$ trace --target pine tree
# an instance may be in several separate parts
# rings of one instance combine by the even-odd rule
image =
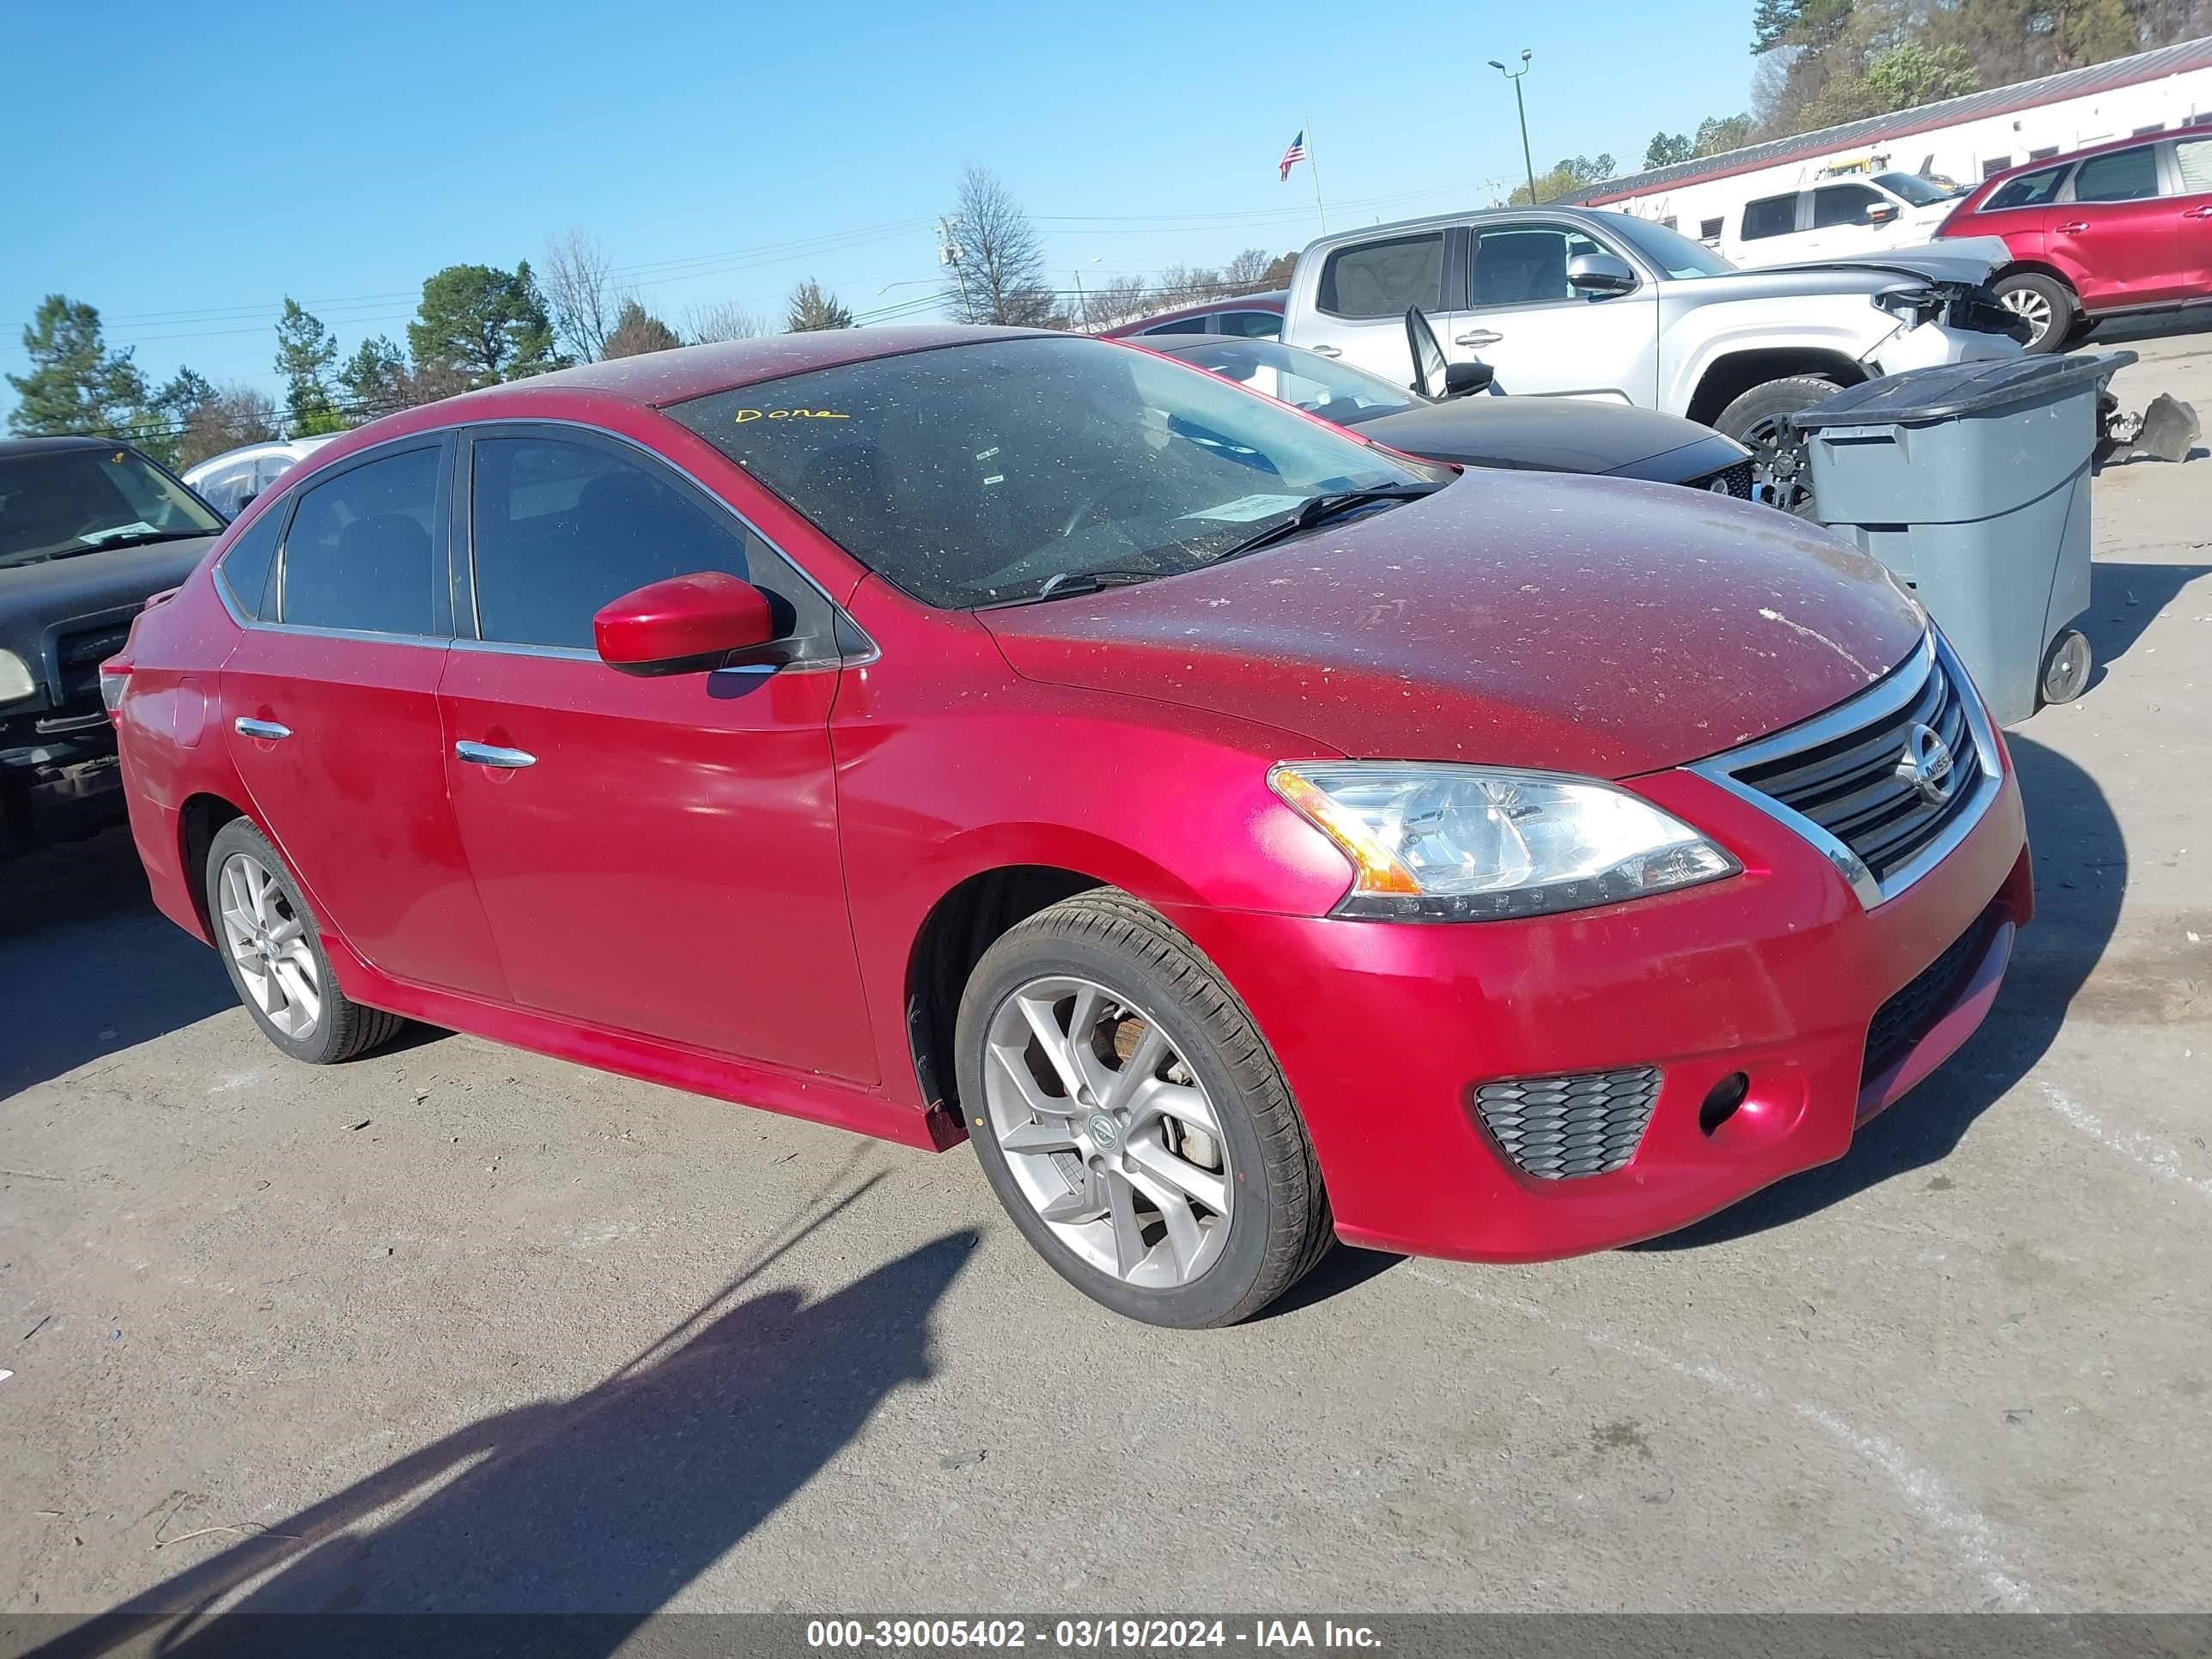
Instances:
[[[147,413],[147,387],[128,350],[111,352],[106,349],[97,308],[57,294],[46,296],[21,334],[21,343],[32,365],[28,374],[5,376],[19,400],[9,416],[9,428],[20,436],[56,435],[76,433],[118,433],[140,421]]]
[[[810,276],[794,288],[787,303],[787,330],[793,332],[853,327],[853,314],[830,293],[824,291],[816,279]]]
[[[337,343],[319,321],[288,295],[276,330],[278,345],[274,366],[287,384],[286,405],[294,433],[303,434],[340,431],[345,424],[334,408],[330,378],[337,356]]]

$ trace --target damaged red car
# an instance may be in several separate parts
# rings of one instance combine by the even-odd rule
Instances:
[[[2020,799],[2002,743],[1939,632],[1883,570],[1820,531],[1726,497],[1607,478],[1472,472],[1412,460],[1192,368],[1101,341],[1018,331],[934,328],[830,331],[649,355],[499,386],[385,418],[328,445],[251,506],[180,590],[143,613],[102,683],[118,726],[133,832],[161,908],[215,948],[267,1038],[305,1062],[349,1060],[416,1020],[933,1150],[968,1139],[1015,1224],[1066,1279],[1111,1309],[1168,1326],[1222,1325],[1266,1307],[1340,1238],[1391,1251],[1509,1261],[1599,1249],[1668,1231],[1850,1148],[1855,1128],[1924,1078],[1984,1018],[2033,898]]]

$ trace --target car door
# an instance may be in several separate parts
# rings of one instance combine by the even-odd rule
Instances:
[[[845,901],[828,723],[839,676],[836,608],[787,561],[723,504],[634,444],[577,427],[489,425],[465,434],[459,472],[467,495],[454,539],[468,550],[456,604],[461,628],[441,685],[447,782],[464,844],[518,1003],[551,1014],[783,1066],[875,1082],[874,1053]],[[605,665],[592,650],[593,613],[611,599],[652,582],[701,571],[726,571],[769,590],[801,647],[798,660],[778,669],[636,678]]]
[[[1447,250],[1464,234],[1455,227],[1390,234],[1341,245],[1326,252],[1316,283],[1310,325],[1302,325],[1295,343],[1382,374],[1400,385],[1410,385],[1413,371],[1403,321],[1407,310],[1417,307],[1444,324]]]
[[[2197,137],[2181,137],[2172,141],[2170,167],[2174,193],[2171,198],[2178,232],[2180,279],[2185,296],[2212,297],[2212,136]]]
[[[1533,217],[1481,222],[1472,229],[1466,309],[1438,320],[1438,331],[1449,361],[1487,362],[1495,371],[1494,385],[1505,395],[1556,394],[1652,406],[1658,398],[1656,283],[1627,250],[1571,222]],[[1641,276],[1637,289],[1624,295],[1595,296],[1576,290],[1567,280],[1571,260],[1587,253],[1609,253]]]
[[[2150,142],[2084,158],[2076,167],[2067,195],[2051,217],[2048,255],[2068,276],[2088,311],[2098,312],[2179,297],[2182,292],[2180,223],[2173,198],[2162,197],[2159,144]]]
[[[1796,239],[1802,249],[1796,257],[1805,259],[1864,257],[1883,246],[1876,228],[1877,213],[1884,224],[1897,219],[1897,204],[1880,190],[1862,182],[1844,181],[1819,185],[1804,193],[1810,198],[1807,230]]]
[[[328,471],[277,509],[289,514],[261,594],[228,596],[246,624],[220,675],[227,744],[255,814],[298,878],[321,921],[380,971],[417,984],[499,998],[506,990],[489,929],[477,901],[448,804],[437,689],[448,647],[445,540],[452,443],[433,434],[378,447]]]

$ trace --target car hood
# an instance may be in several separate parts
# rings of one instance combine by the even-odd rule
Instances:
[[[1711,300],[1862,293],[1870,295],[1906,277],[1965,289],[1985,285],[1991,272],[2008,258],[2002,240],[1993,238],[1946,239],[1936,246],[1875,250],[1863,256],[1765,266],[1670,282],[1666,288],[1672,297]]]
[[[25,565],[0,567],[0,647],[15,653],[42,676],[46,635],[58,625],[81,619],[94,619],[140,605],[149,596],[184,582],[216,538],[213,535],[78,555]]]
[[[1862,256],[1804,262],[1765,268],[1771,271],[1801,272],[1819,270],[1868,271],[1893,276],[1916,276],[1929,282],[1972,285],[1985,284],[1991,272],[2010,258],[2005,243],[1996,237],[1963,237],[1922,246],[1881,249]],[[1948,216],[1948,208],[1936,216],[1935,223]]]
[[[1746,459],[1748,452],[1707,428],[1681,417],[1625,404],[1571,398],[1475,396],[1414,408],[1358,423],[1358,433],[1408,453],[1478,467],[1595,474],[1623,473],[1661,482],[1680,482]],[[1650,463],[1679,453],[1683,466],[1674,477],[1651,470]]]
[[[1017,672],[1042,682],[1159,699],[1273,726],[1324,749],[1354,757],[1473,762],[1618,778],[1698,759],[1801,720],[1848,698],[1904,659],[1923,634],[1925,617],[1881,567],[1824,532],[1770,509],[1698,492],[1607,480],[1504,472],[1468,474],[1431,497],[1344,522],[1234,560],[1143,586],[980,613]]]

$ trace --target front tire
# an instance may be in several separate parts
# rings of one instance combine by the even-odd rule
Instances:
[[[239,998],[270,1042],[291,1057],[310,1064],[333,1064],[367,1054],[395,1036],[406,1022],[398,1016],[355,1003],[338,988],[319,938],[319,927],[279,854],[250,820],[240,817],[224,823],[211,840],[204,871],[208,914],[219,953]]]
[[[1834,382],[1820,376],[1802,375],[1783,378],[1753,387],[1729,404],[1714,422],[1715,428],[1753,451],[1753,489],[1758,500],[1796,516],[1809,519],[1814,515],[1807,441],[1788,425],[1788,416],[1833,397],[1839,388]]]
[[[2064,349],[2077,324],[2080,307],[2073,293],[2063,283],[2034,271],[2018,271],[2003,277],[1993,285],[1998,301],[2027,322],[2032,332],[2023,349],[2030,354],[2048,355]]]
[[[1158,914],[1113,890],[1094,890],[1047,908],[1011,928],[981,957],[962,999],[957,1034],[959,1095],[980,1164],[1017,1227],[1061,1276],[1109,1309],[1147,1323],[1187,1329],[1231,1325],[1259,1312],[1310,1271],[1333,1244],[1332,1219],[1310,1144],[1273,1055],[1220,975]]]

